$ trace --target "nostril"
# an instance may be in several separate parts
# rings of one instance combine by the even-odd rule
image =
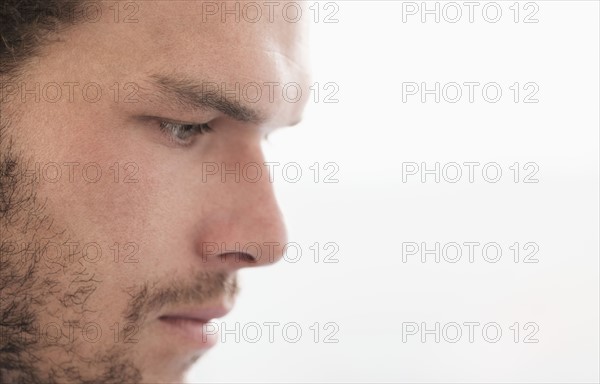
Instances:
[[[223,253],[219,255],[221,262],[233,261],[239,263],[256,263],[257,259],[253,256],[247,253],[243,252],[229,252],[227,253]]]

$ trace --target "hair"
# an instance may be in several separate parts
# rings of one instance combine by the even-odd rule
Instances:
[[[41,47],[48,42],[49,37],[74,24],[81,18],[79,14],[83,4],[83,0],[3,0],[0,6],[0,76],[4,79],[20,76],[28,62],[39,53]]]

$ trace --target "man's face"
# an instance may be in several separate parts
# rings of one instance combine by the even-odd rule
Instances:
[[[144,1],[134,3],[104,3],[99,21],[80,23],[58,36],[27,69],[17,93],[3,101],[0,152],[0,201],[2,317],[1,375],[31,382],[144,382],[181,381],[185,370],[215,342],[202,324],[231,310],[237,289],[236,273],[240,268],[270,264],[279,259],[287,238],[262,154],[261,141],[273,129],[298,123],[305,102],[296,98],[295,89],[307,90],[302,25],[291,21],[295,15],[293,6],[282,12],[284,2],[254,24],[230,14],[223,23],[220,3],[196,1]],[[135,10],[136,23],[122,22]]]

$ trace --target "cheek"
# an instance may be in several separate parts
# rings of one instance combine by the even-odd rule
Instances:
[[[154,183],[145,176],[150,162],[142,155],[128,155],[135,153],[126,148],[120,150],[112,145],[107,145],[97,141],[94,145],[87,145],[80,140],[78,145],[74,145],[50,163],[42,161],[38,171],[40,175],[40,191],[51,200],[58,216],[62,216],[77,232],[91,233],[111,233],[125,235],[133,235],[136,229],[142,228],[149,212],[148,206],[156,189]]]
[[[83,245],[98,244],[102,254],[102,262],[93,264],[94,269],[103,276],[103,281],[120,280],[120,286],[137,282],[158,273],[155,267],[159,261],[159,253],[155,248],[161,241],[161,219],[165,212],[161,190],[165,181],[157,164],[157,158],[143,141],[126,131],[118,136],[99,132],[100,129],[79,127],[59,141],[54,137],[52,154],[43,152],[36,157],[39,199],[47,201],[48,213],[52,216],[56,229],[65,229],[69,238]]]
[[[97,106],[82,106],[77,114],[50,117],[51,113],[46,114],[46,126],[40,131],[31,130],[27,151],[35,155],[33,161],[37,166],[39,200],[47,199],[48,213],[52,215],[56,229],[65,229],[69,237],[83,244],[96,243],[100,245],[105,263],[95,265],[98,271],[120,280],[134,282],[147,278],[157,278],[170,270],[185,269],[174,261],[168,262],[179,254],[190,254],[194,249],[193,242],[196,214],[202,208],[197,206],[199,190],[190,191],[196,179],[190,160],[186,155],[152,142],[138,129],[124,126],[113,119],[110,113],[92,110]],[[134,248],[137,264],[124,266],[123,258],[131,255]],[[188,168],[183,170],[178,167],[188,163]],[[119,263],[107,262],[116,258]],[[124,250],[125,245],[132,246]]]
[[[122,145],[117,146],[109,142],[97,142],[89,146],[84,143],[71,148],[68,156],[58,162],[75,159],[80,165],[74,168],[74,182],[47,184],[43,195],[52,196],[52,205],[57,217],[69,228],[73,229],[76,237],[102,244],[103,253],[109,258],[115,258],[115,247],[119,248],[120,260],[118,264],[113,263],[108,267],[121,279],[137,280],[159,278],[170,270],[181,269],[174,262],[179,256],[193,252],[194,225],[197,218],[195,212],[199,207],[193,206],[190,189],[192,172],[179,169],[173,161],[173,154],[167,149],[158,148],[142,140],[132,138],[128,140],[121,140]],[[136,265],[124,265],[122,259],[132,254],[134,246]]]

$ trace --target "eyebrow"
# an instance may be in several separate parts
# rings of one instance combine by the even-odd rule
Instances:
[[[223,87],[225,87],[225,83],[219,84],[215,82],[201,82],[181,76],[176,77],[160,74],[150,75],[151,83],[158,92],[158,95],[163,101],[176,103],[180,107],[199,110],[216,110],[238,121],[259,124],[263,123],[266,119],[259,111],[244,105],[237,100],[225,97]]]

